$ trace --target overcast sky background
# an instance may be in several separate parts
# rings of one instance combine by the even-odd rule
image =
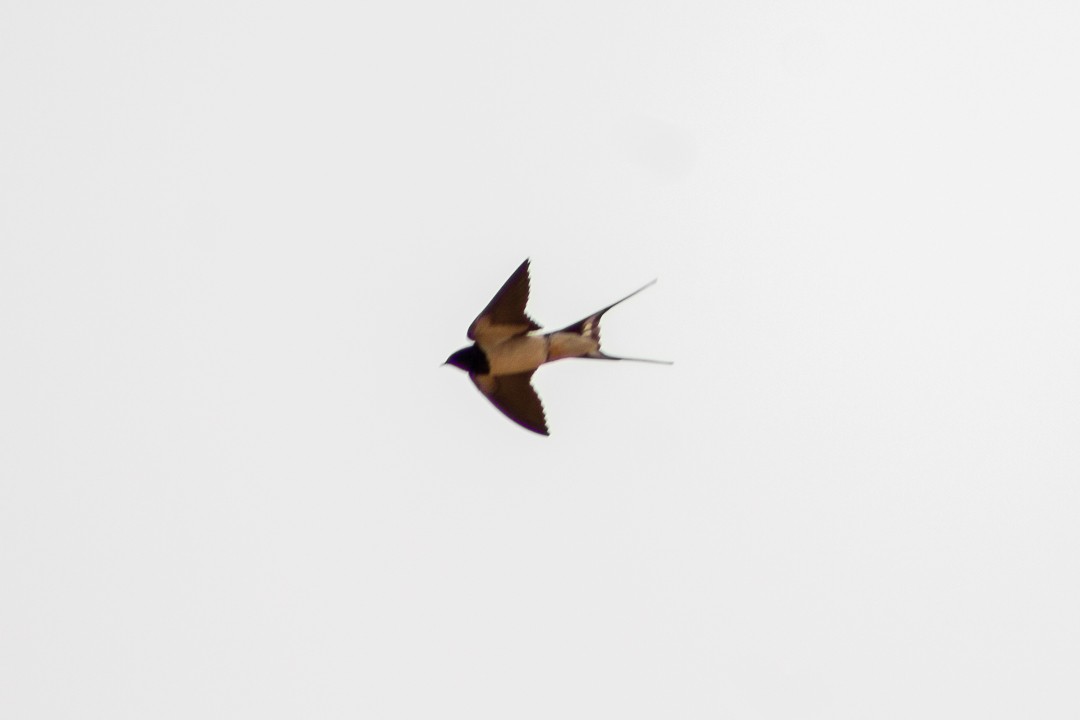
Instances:
[[[4,2],[0,19],[0,714],[12,718],[1067,718],[1080,716],[1080,214],[1080,7],[1075,2],[299,3]],[[565,360],[536,373],[552,437],[525,432],[494,411],[459,370],[439,366],[495,291],[525,256],[533,259],[531,314],[546,328],[561,328],[658,276],[658,284],[604,318],[608,352],[676,360],[674,367]]]

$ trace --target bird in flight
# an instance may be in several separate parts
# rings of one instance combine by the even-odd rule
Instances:
[[[543,364],[565,358],[589,358],[611,360],[628,360],[666,364],[672,363],[664,361],[617,357],[603,353],[600,348],[600,319],[607,311],[652,285],[654,280],[618,301],[561,330],[543,334],[533,333],[542,328],[525,313],[529,292],[529,262],[527,258],[514,272],[470,326],[467,335],[474,343],[453,353],[445,363],[466,371],[473,382],[494,406],[514,422],[533,432],[544,435],[549,434],[542,404],[531,383],[532,374]]]

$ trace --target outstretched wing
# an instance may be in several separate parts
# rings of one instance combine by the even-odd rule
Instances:
[[[526,429],[547,436],[548,432],[543,408],[540,400],[531,384],[531,378],[535,370],[518,374],[497,376],[469,374],[479,390],[488,398],[491,403],[509,418]]]
[[[525,310],[529,294],[529,261],[527,258],[510,277],[468,329],[468,337],[481,345],[492,345],[533,330],[541,329],[539,325],[526,315]]]

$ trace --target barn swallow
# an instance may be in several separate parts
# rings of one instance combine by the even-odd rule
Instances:
[[[475,343],[454,353],[444,362],[468,372],[471,380],[495,407],[516,423],[533,432],[544,435],[549,434],[541,401],[531,384],[532,375],[543,364],[565,358],[587,358],[611,360],[626,360],[670,364],[664,361],[617,357],[603,353],[600,348],[600,319],[609,310],[655,283],[654,280],[618,301],[561,330],[544,334],[533,333],[542,328],[525,313],[529,292],[529,261],[527,258],[514,272],[470,326],[467,337]]]

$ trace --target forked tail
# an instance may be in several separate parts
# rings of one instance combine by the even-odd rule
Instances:
[[[600,348],[600,320],[607,311],[636,295],[656,283],[656,278],[634,292],[583,319],[559,331],[563,332],[579,334],[596,341],[596,350],[592,351],[581,357],[612,360],[623,360],[661,364],[674,364],[670,361],[612,356],[605,354]]]

